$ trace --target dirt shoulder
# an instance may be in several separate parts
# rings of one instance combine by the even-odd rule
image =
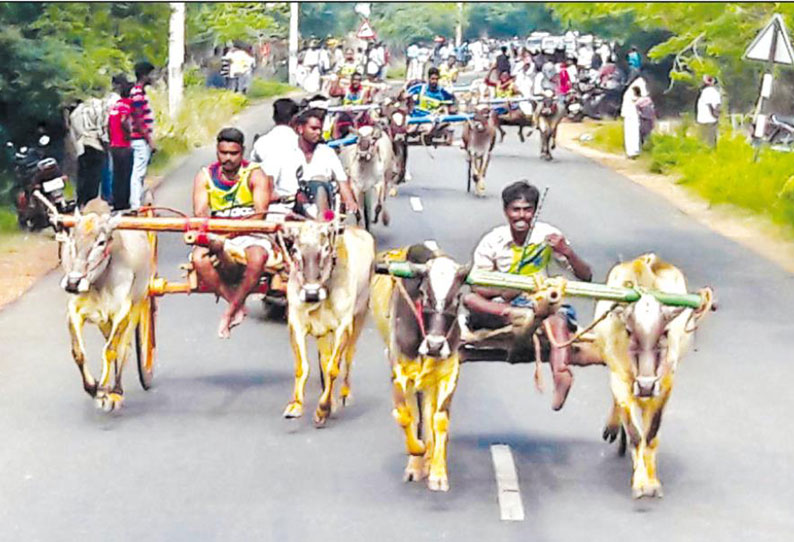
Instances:
[[[776,264],[790,273],[794,273],[794,242],[783,229],[764,217],[754,215],[743,209],[728,205],[712,206],[706,201],[690,192],[676,182],[676,176],[649,173],[642,161],[630,160],[624,156],[604,152],[583,144],[579,138],[582,134],[593,133],[597,125],[590,123],[565,123],[560,125],[558,136],[558,143],[565,148],[589,158],[610,168],[638,184],[665,198],[683,212],[717,233],[735,241]]]

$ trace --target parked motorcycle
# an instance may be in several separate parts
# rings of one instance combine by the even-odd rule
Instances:
[[[14,161],[17,217],[20,228],[35,231],[50,226],[48,207],[40,198],[44,198],[61,213],[71,213],[75,207],[75,201],[66,199],[64,192],[69,179],[62,171],[56,159],[47,156],[47,148],[51,142],[49,136],[43,134],[39,139],[36,147],[21,146],[17,147],[12,141],[6,144],[14,152]]]
[[[794,145],[794,116],[785,116],[776,114],[772,114],[768,118],[765,128],[765,140],[771,145],[782,146],[791,149]]]

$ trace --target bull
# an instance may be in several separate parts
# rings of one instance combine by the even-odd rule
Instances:
[[[712,291],[707,288],[700,292],[705,301],[699,310],[662,305],[656,298],[647,293],[642,294],[639,300],[627,305],[614,305],[609,301],[598,301],[595,310],[595,319],[604,318],[594,328],[595,343],[601,352],[610,372],[610,385],[613,397],[613,406],[603,433],[604,439],[612,442],[621,434],[621,453],[625,453],[625,441],[627,433],[633,459],[632,492],[634,498],[662,496],[662,486],[657,476],[656,461],[663,410],[670,397],[678,364],[690,343],[695,324],[712,304]],[[607,285],[664,291],[683,294],[687,292],[686,280],[681,270],[652,254],[646,254],[630,262],[621,263],[612,268],[608,274]]]
[[[497,122],[495,116],[490,114],[490,108],[486,105],[475,105],[473,117],[463,127],[462,138],[476,188],[476,194],[482,196],[485,192],[485,177],[495,143]]]
[[[404,432],[407,452],[409,457],[404,476],[405,481],[419,481],[426,478],[429,489],[436,491],[445,491],[449,489],[447,462],[449,411],[460,371],[459,345],[461,332],[458,317],[461,290],[470,267],[460,265],[450,258],[420,244],[407,248],[393,251],[381,257],[387,260],[408,260],[415,264],[417,278],[399,279],[384,274],[373,277],[371,305],[378,329],[387,344],[387,354],[391,367],[394,405],[393,416]]]
[[[309,373],[307,338],[311,335],[317,339],[322,376],[323,390],[314,417],[316,427],[324,426],[331,412],[335,379],[343,372],[340,396],[343,406],[348,403],[351,393],[350,377],[356,343],[364,325],[368,307],[370,279],[374,260],[374,239],[367,231],[349,226],[340,234],[338,222],[322,222],[306,221],[294,236],[290,258],[291,268],[287,286],[288,322],[291,343],[295,359],[295,378],[293,395],[283,414],[286,418],[295,418],[303,415],[305,386]]]
[[[343,157],[356,198],[361,208],[360,213],[359,223],[363,222],[364,227],[368,229],[371,222],[377,224],[382,213],[384,225],[388,225],[390,220],[389,214],[385,207],[385,201],[394,176],[394,154],[393,145],[387,133],[378,126],[363,126],[357,130],[358,139],[355,145],[344,150]]]
[[[111,215],[109,205],[100,199],[94,199],[85,206],[82,214],[75,209],[76,223],[64,240],[61,252],[64,275],[60,286],[70,294],[68,305],[68,328],[70,333],[72,354],[81,376],[84,389],[94,399],[97,407],[109,412],[121,406],[123,401],[122,372],[140,316],[147,306],[149,281],[152,274],[149,243],[145,232],[116,230],[120,215]],[[97,325],[106,340],[102,354],[102,373],[97,382],[87,367],[83,329],[86,321]]]

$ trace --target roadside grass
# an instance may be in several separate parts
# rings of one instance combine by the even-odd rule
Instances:
[[[206,144],[211,141],[218,131],[231,123],[232,118],[244,108],[248,101],[244,95],[227,90],[193,87],[186,89],[177,118],[172,120],[168,113],[168,98],[166,89],[153,89],[149,93],[152,108],[155,113],[155,143],[158,151],[153,156],[150,169],[154,173],[160,173],[170,164],[172,160]]]
[[[15,209],[8,207],[0,207],[0,233],[10,233],[19,231]]]
[[[260,78],[254,78],[248,91],[247,97],[252,100],[259,99],[264,99],[286,94],[299,89],[286,83],[278,81],[267,80]]]
[[[404,62],[397,65],[390,65],[387,74],[387,79],[392,80],[405,80],[407,68]]]
[[[677,178],[675,182],[684,186],[713,205],[729,204],[768,218],[774,223],[784,226],[789,236],[794,237],[794,154],[775,151],[767,147],[762,148],[758,156],[758,160],[754,162],[755,150],[743,134],[733,132],[726,126],[721,130],[720,139],[716,149],[711,149],[698,137],[694,137],[691,122],[683,122],[670,134],[653,133],[646,144],[642,164],[653,173],[672,175]],[[623,154],[622,121],[603,123],[594,130],[592,141],[586,143],[594,147],[617,154]]]

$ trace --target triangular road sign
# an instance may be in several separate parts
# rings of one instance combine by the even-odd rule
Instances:
[[[775,14],[767,25],[756,37],[747,49],[744,55],[746,59],[762,61],[773,61],[780,64],[794,65],[794,51],[785,26],[783,19],[780,14]]]
[[[358,30],[357,35],[358,38],[364,40],[372,40],[376,39],[376,35],[368,20],[364,19],[362,22]]]

